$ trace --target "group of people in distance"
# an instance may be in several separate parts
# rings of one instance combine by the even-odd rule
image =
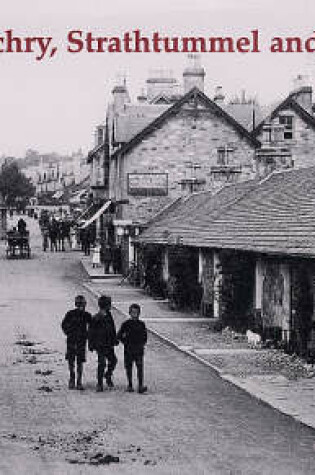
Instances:
[[[42,235],[43,243],[43,251],[46,251],[49,247],[51,252],[56,251],[65,251],[65,243],[66,241],[71,249],[71,228],[72,224],[69,219],[59,219],[46,213],[42,213],[39,220],[39,223]]]
[[[136,302],[129,306],[129,318],[123,322],[117,333],[111,310],[111,297],[104,295],[100,296],[98,300],[99,311],[93,316],[86,310],[86,299],[82,294],[75,297],[75,308],[67,312],[62,321],[61,327],[66,337],[66,353],[65,357],[68,362],[70,375],[69,380],[69,389],[77,389],[82,390],[83,365],[86,360],[86,347],[88,342],[88,350],[97,352],[98,362],[96,391],[103,392],[103,378],[110,389],[114,386],[112,377],[117,363],[115,348],[121,342],[124,346],[124,364],[128,383],[127,392],[133,392],[133,364],[135,363],[137,369],[138,391],[141,395],[146,392],[147,388],[144,384],[144,349],[147,342],[147,330],[145,324],[140,318],[141,308]]]

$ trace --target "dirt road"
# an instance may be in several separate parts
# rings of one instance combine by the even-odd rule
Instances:
[[[87,296],[89,311],[96,311],[95,299],[80,286],[86,278],[80,266],[77,253],[43,253],[35,236],[32,243],[34,254],[31,260],[6,260],[0,245],[0,408],[0,474],[89,474],[100,473],[117,474],[221,474],[315,474],[315,432],[262,404],[223,380],[209,369],[168,347],[152,336],[149,340],[146,356],[146,376],[149,392],[145,395],[125,393],[125,378],[122,361],[122,347],[117,349],[119,364],[114,376],[115,388],[101,393],[95,393],[96,356],[90,352],[84,375],[85,391],[68,391],[67,386],[68,375],[64,357],[64,338],[60,329],[60,322],[66,310],[72,306],[74,294],[82,292]],[[117,325],[121,322],[121,315],[115,314]]]

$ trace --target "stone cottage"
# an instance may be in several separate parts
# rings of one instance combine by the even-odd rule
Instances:
[[[179,200],[173,208],[156,217],[138,239],[139,246],[138,255],[144,262],[144,266],[149,266],[154,255],[155,282],[161,281],[160,289],[167,290],[167,282],[174,276],[179,283],[179,288],[185,289],[185,304],[198,306],[204,314],[221,319],[224,324],[243,330],[249,327],[259,332],[267,339],[275,340],[303,355],[314,353],[315,307],[314,277],[315,273],[315,216],[314,212],[315,198],[315,167],[275,173],[262,180],[250,180],[246,182],[227,186],[213,195],[206,192],[194,194],[187,198]],[[199,301],[194,301],[192,295],[200,295]]]

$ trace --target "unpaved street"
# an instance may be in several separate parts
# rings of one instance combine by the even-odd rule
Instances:
[[[122,361],[122,347],[118,349],[119,364],[114,376],[115,389],[101,393],[95,393],[96,354],[89,354],[84,377],[85,391],[68,391],[67,386],[68,375],[64,355],[65,341],[59,326],[65,311],[71,307],[76,293],[81,292],[87,296],[89,311],[96,311],[95,299],[80,285],[86,279],[79,262],[80,254],[75,252],[45,254],[40,249],[38,237],[32,239],[34,254],[31,260],[5,260],[4,247],[0,244],[0,319],[1,323],[0,344],[0,474],[70,474],[74,473],[143,474],[311,474],[315,473],[315,432],[266,406],[221,379],[208,368],[167,346],[154,337],[150,336],[146,357],[146,379],[150,391],[145,395],[125,393],[125,378]],[[115,314],[117,325],[122,321],[122,316]],[[32,225],[31,232],[39,231]]]

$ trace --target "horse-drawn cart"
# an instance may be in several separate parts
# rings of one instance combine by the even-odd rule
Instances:
[[[6,239],[7,240],[6,253],[7,258],[31,258],[31,250],[29,242],[29,231],[20,232],[16,230],[12,230],[7,232]]]

